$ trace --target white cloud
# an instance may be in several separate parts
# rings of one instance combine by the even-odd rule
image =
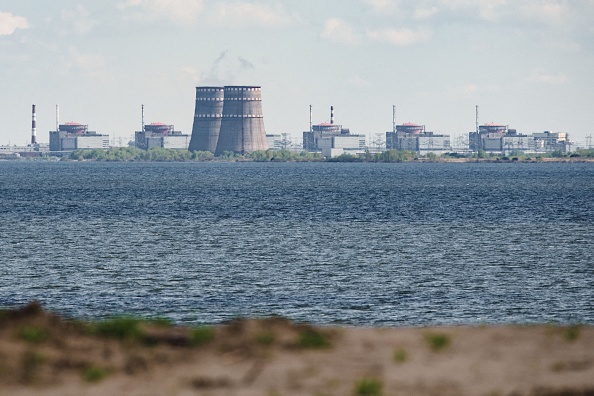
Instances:
[[[265,27],[274,28],[281,27],[293,24],[297,19],[296,15],[292,15],[279,3],[273,6],[247,2],[240,2],[232,4],[220,4],[215,10],[211,19],[216,24],[234,28],[255,27]]]
[[[397,9],[399,1],[397,0],[362,0],[364,4],[365,4],[371,8],[373,12],[379,13],[383,14],[387,12],[391,12]]]
[[[107,79],[107,75],[102,71],[104,64],[104,58],[100,55],[89,53],[84,53],[73,47],[69,47],[65,54],[62,57],[62,63],[63,67],[66,72],[77,72],[87,77],[94,78],[99,78],[105,80]]]
[[[528,81],[538,83],[551,84],[555,85],[564,83],[568,80],[566,75],[562,73],[553,74],[548,72],[543,68],[538,68],[533,70],[532,74],[528,77]]]
[[[183,24],[190,24],[194,22],[197,16],[203,9],[203,0],[126,0],[117,5],[120,10],[137,9],[141,12],[133,16],[136,19],[141,19],[153,21],[157,19],[165,17],[175,22]]]
[[[376,30],[367,32],[367,38],[375,41],[386,42],[393,45],[400,46],[405,46],[428,40],[431,35],[429,31],[425,30],[415,30],[407,28],[398,29],[390,28]]]
[[[523,16],[528,19],[536,19],[548,24],[563,24],[566,19],[568,11],[565,4],[550,2],[530,2],[522,7]]]
[[[97,25],[97,22],[92,19],[89,11],[82,5],[78,4],[74,9],[62,10],[61,15],[62,20],[66,22],[71,23],[77,33],[83,35],[89,32],[93,27]]]
[[[16,29],[26,29],[30,27],[25,17],[15,16],[11,13],[5,12],[0,12],[0,35],[12,35]]]
[[[416,9],[414,13],[414,18],[417,19],[425,19],[429,18],[433,16],[439,12],[439,10],[437,7],[433,6],[434,7],[421,7]]]
[[[324,28],[321,33],[320,37],[326,40],[340,43],[345,44],[357,44],[360,40],[353,30],[352,26],[348,23],[338,18],[330,18],[325,21]]]
[[[372,82],[359,76],[360,75],[356,75],[345,82],[349,86],[357,88],[368,88],[372,87]]]
[[[481,18],[486,20],[493,21],[498,21],[501,15],[499,14],[502,12],[501,8],[507,5],[507,0],[481,0],[479,4],[479,14]]]

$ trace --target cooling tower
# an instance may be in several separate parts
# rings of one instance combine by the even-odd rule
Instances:
[[[189,145],[189,151],[208,151],[215,153],[217,146],[223,113],[224,88],[220,87],[196,87],[196,99],[194,120],[191,139]]]
[[[218,142],[215,155],[219,155],[226,151],[244,154],[256,151],[268,149],[262,112],[261,95],[261,87],[251,86],[226,86],[224,89],[224,95],[223,114]]]

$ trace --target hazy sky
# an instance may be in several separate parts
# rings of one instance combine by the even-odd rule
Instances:
[[[266,133],[289,133],[297,137],[309,127],[309,104],[313,105],[314,124],[330,120],[330,105],[335,107],[336,122],[356,132],[372,136],[392,129],[392,104],[397,106],[397,122],[425,123],[427,130],[459,136],[474,129],[476,104],[481,123],[498,122],[524,133],[551,131],[569,132],[572,139],[581,144],[594,132],[594,0],[341,0],[52,0],[0,0],[0,144],[24,144],[30,140],[31,103],[37,105],[38,142],[48,142],[48,131],[55,129],[55,104],[60,104],[60,123],[74,121],[90,125],[89,129],[127,139],[141,126],[141,104],[145,104],[145,121],[170,123],[183,132],[191,133],[196,85],[261,85]]]

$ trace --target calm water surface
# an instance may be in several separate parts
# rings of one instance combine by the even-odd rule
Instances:
[[[496,323],[594,323],[594,164],[418,164],[244,163],[68,163],[0,162],[0,307],[13,307],[37,298],[47,308],[69,316],[95,319],[122,313],[169,317],[179,323],[216,323],[238,316],[264,316],[275,314],[316,323],[382,326]]]

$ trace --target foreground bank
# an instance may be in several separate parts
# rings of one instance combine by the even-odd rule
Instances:
[[[182,328],[169,325],[165,320],[142,321],[129,318],[122,318],[96,323],[85,323],[65,320],[44,311],[35,303],[19,309],[0,312],[0,395],[373,395],[594,395],[594,326],[523,326],[416,328],[318,328],[281,319],[237,320],[215,327]]]

